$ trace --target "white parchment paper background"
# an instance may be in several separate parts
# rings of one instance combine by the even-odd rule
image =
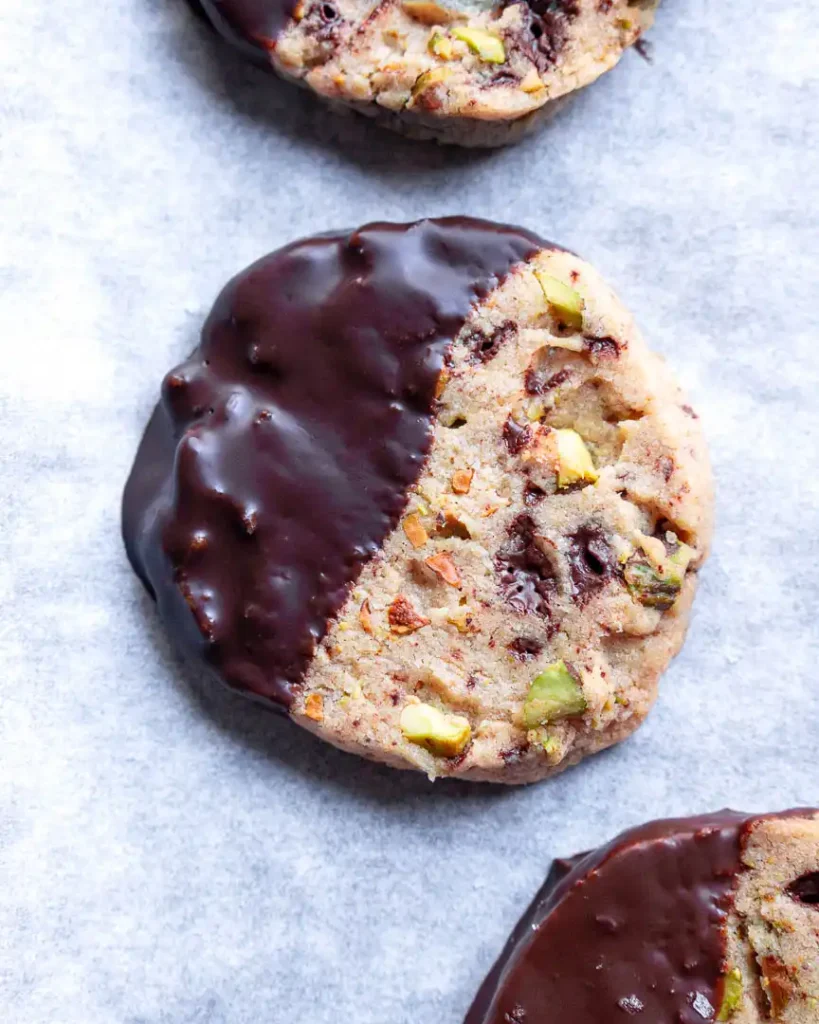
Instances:
[[[813,0],[667,0],[652,34],[654,65],[632,53],[543,133],[516,149],[472,155],[404,141],[355,118],[341,118],[227,53],[179,0],[1,0],[0,16],[0,1020],[12,1024],[459,1024],[474,991],[554,854],[572,854],[643,818],[732,806],[758,810],[819,801],[819,355],[817,327],[819,5]],[[718,531],[685,651],[667,674],[658,707],[635,739],[550,783],[515,792],[437,783],[354,761],[231,695],[202,691],[173,656],[121,549],[118,518],[121,488],[163,374],[192,347],[204,315],[224,281],[256,257],[300,235],[380,218],[407,219],[456,211],[521,223],[582,253],[608,277],[687,386],[708,432],[718,484]]]

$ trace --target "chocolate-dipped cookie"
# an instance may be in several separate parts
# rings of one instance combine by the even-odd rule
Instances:
[[[554,112],[569,94],[593,81],[616,64],[622,54],[652,22],[656,0],[521,0],[511,3],[492,3],[485,0],[386,0],[376,3],[354,0],[196,0],[218,30],[243,51],[332,102],[347,105],[411,136],[474,146],[500,145],[516,140]]]
[[[259,698],[344,749],[400,767],[479,780],[526,782],[545,777],[632,733],[655,699],[659,675],[680,645],[710,534],[710,477],[699,422],[663,363],[647,350],[631,318],[589,264],[527,232],[482,221],[453,218],[406,225],[380,224],[297,242],[263,259],[230,282],[216,301],[192,357],[167,375],[125,491],[122,527],[129,556],[179,647],[231,687]]]
[[[598,850],[555,865],[488,976],[466,1018],[465,1024],[623,1024],[633,1018],[636,1024],[699,1024],[716,1021],[734,1024],[815,1024],[819,1019],[819,811],[803,810],[773,815],[751,815],[728,811],[686,819],[656,821],[626,832]]]

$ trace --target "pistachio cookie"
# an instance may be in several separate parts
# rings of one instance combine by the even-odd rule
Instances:
[[[354,232],[302,240],[266,257],[233,280],[219,296],[192,357],[167,375],[125,491],[123,528],[128,554],[178,644],[227,684],[287,711],[298,723],[347,750],[400,767],[478,780],[528,782],[547,776],[631,734],[651,708],[661,671],[679,647],[710,536],[711,502],[708,464],[698,421],[661,360],[647,350],[630,316],[589,264],[527,232],[478,220],[452,218],[405,225],[373,224]]]
[[[633,1017],[648,1024],[700,1024],[704,1022],[814,1024],[819,1020],[819,811],[803,810],[774,815],[751,816],[730,811],[688,819],[656,821],[626,832],[591,854],[555,862],[547,880],[515,930],[468,1013],[465,1024],[619,1024]]]
[[[494,146],[514,141],[554,112],[568,94],[588,84],[615,65],[625,49],[637,41],[651,23],[657,0],[517,0],[511,3],[488,0],[382,0],[196,0],[221,34],[280,73],[332,102],[352,107],[408,135],[471,146]]]

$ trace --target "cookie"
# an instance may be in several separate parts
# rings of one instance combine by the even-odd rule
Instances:
[[[373,224],[354,232],[302,240],[268,256],[235,278],[219,296],[192,357],[167,375],[124,494],[123,529],[128,554],[179,647],[229,685],[263,700],[341,748],[403,768],[479,780],[526,782],[545,777],[632,733],[655,699],[659,675],[682,642],[699,569],[707,553],[711,518],[710,476],[698,420],[661,360],[647,350],[630,316],[590,265],[522,229],[454,217],[407,225]]]
[[[733,1024],[815,1024],[819,1017],[819,811],[805,810],[760,816],[727,811],[701,817],[653,822],[626,832],[595,852],[554,864],[546,882],[516,928],[467,1015],[465,1024],[612,1024],[634,1018],[647,1024],[702,1024],[713,1020]]]
[[[244,52],[269,65],[286,78],[303,85],[330,102],[354,108],[407,135],[470,146],[496,146],[516,140],[554,113],[569,94],[588,84],[615,65],[626,48],[635,43],[652,22],[656,0],[526,0],[504,4],[467,0],[459,4],[424,0],[387,0],[375,4],[352,0],[196,0],[217,29]]]

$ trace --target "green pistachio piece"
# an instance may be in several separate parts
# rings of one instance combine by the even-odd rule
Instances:
[[[428,703],[408,704],[401,713],[400,726],[404,737],[411,742],[424,746],[434,754],[445,757],[455,756],[461,753],[470,739],[471,729],[469,721],[461,716],[446,714]]]
[[[559,488],[564,488],[576,483],[585,482],[594,483],[598,478],[598,474],[595,468],[588,450],[581,436],[575,431],[571,429],[556,429],[554,433],[557,447],[558,467],[558,475],[557,484]]]
[[[475,53],[484,61],[490,63],[504,63],[506,59],[505,49],[502,40],[498,36],[483,29],[458,26],[452,30],[453,36],[467,44],[470,50]]]
[[[530,729],[558,719],[580,714],[586,710],[587,704],[580,685],[569,671],[562,659],[550,665],[534,679],[530,687],[523,709],[524,724]]]
[[[547,302],[567,326],[580,330],[583,324],[584,301],[580,293],[555,277],[539,272],[534,272],[537,278]]]
[[[680,592],[687,568],[694,554],[693,550],[687,545],[681,544],[668,553],[662,564],[658,565],[648,558],[638,555],[629,560],[624,570],[624,578],[632,594],[641,604],[663,611],[668,610],[674,603]]]
[[[716,1018],[718,1022],[728,1022],[741,1005],[743,998],[742,978],[740,970],[735,968],[723,978],[723,991],[722,1000]]]

